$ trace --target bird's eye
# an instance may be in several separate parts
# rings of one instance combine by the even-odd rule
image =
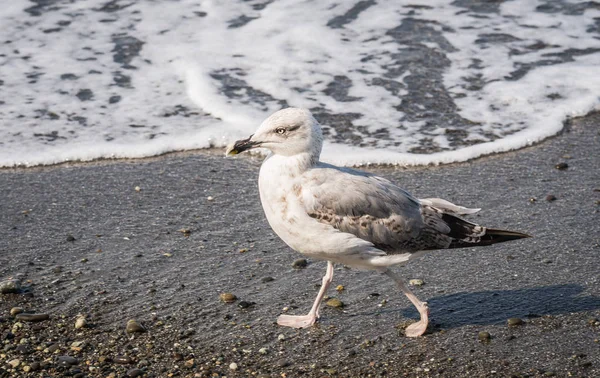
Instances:
[[[277,134],[284,134],[286,131],[286,129],[282,127],[280,127],[275,130]]]

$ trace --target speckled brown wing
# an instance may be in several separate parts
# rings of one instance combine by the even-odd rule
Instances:
[[[322,223],[328,224],[341,231],[349,233],[372,243],[378,248],[389,254],[415,252],[420,250],[446,248],[451,244],[452,238],[447,235],[452,229],[444,222],[442,212],[430,206],[422,206],[418,200],[408,193],[385,179],[359,171],[322,164],[303,175],[298,193],[309,216]]]

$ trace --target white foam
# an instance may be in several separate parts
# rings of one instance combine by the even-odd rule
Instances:
[[[485,13],[486,18],[478,18],[445,0],[410,2],[431,7],[406,9],[393,0],[380,0],[342,28],[331,29],[326,23],[354,7],[354,3],[288,1],[271,3],[258,10],[254,1],[183,1],[175,2],[138,2],[115,13],[94,11],[103,5],[89,2],[58,3],[59,9],[32,18],[21,10],[34,4],[23,0],[11,2],[0,15],[2,38],[0,42],[0,102],[0,166],[50,164],[68,160],[89,160],[104,157],[143,157],[175,150],[221,146],[252,133],[264,118],[281,107],[282,100],[291,106],[326,109],[330,113],[358,113],[363,115],[353,123],[370,132],[387,128],[389,140],[360,134],[366,148],[327,142],[324,159],[339,164],[389,163],[396,164],[434,164],[468,160],[482,155],[523,147],[560,132],[565,117],[585,114],[598,106],[600,53],[577,56],[574,61],[534,68],[517,80],[505,79],[520,65],[558,58],[546,55],[573,49],[599,48],[598,34],[586,32],[600,11],[590,9],[579,15],[535,12],[538,1],[513,1],[500,4],[500,13]],[[372,85],[372,80],[384,75],[387,67],[398,64],[390,56],[402,47],[385,33],[409,17],[428,21],[456,50],[445,54],[452,64],[444,74],[444,86],[453,94],[461,116],[473,122],[463,139],[483,143],[455,149],[445,133],[453,125],[439,125],[433,130],[424,130],[424,122],[408,120],[397,108],[410,93],[404,88],[395,96],[380,86]],[[138,57],[132,58],[133,71],[114,61],[114,35],[127,35],[145,42]],[[228,75],[265,94],[260,103],[241,90],[231,99],[222,92],[222,84],[211,75]],[[346,76],[352,83],[345,101],[339,101],[324,93],[335,76]],[[474,43],[483,34],[508,34],[515,40],[499,43]],[[409,153],[410,149],[421,146],[428,139],[443,152],[424,155]],[[131,77],[131,88],[116,86],[113,78],[116,71]],[[163,117],[179,105],[198,115]],[[480,90],[470,90],[468,78],[477,75],[487,84]],[[84,88],[93,91],[93,100],[81,101],[74,95]],[[239,28],[228,27],[241,16],[256,18]],[[72,22],[56,33],[43,33],[66,20]],[[442,50],[439,42],[425,41],[427,48]],[[401,83],[415,73],[407,71],[394,80]],[[60,74],[77,74],[77,80],[61,80]],[[543,49],[526,48],[540,41],[549,46]],[[117,95],[123,98],[117,104],[108,104],[109,97]],[[87,118],[84,127],[75,116]],[[36,78],[26,77],[32,73],[42,73]],[[511,54],[514,48],[527,53]],[[91,69],[102,73],[89,75]],[[61,117],[52,121],[52,113]],[[476,68],[473,59],[481,60]]]

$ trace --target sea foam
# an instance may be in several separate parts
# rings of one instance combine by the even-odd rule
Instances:
[[[526,146],[558,133],[568,117],[585,115],[599,104],[600,11],[579,2],[515,1],[482,5],[460,1],[358,1],[354,2],[258,1],[199,1],[138,2],[100,1],[58,1],[44,2],[13,1],[0,13],[0,167],[25,166],[102,158],[143,157],[171,151],[222,146],[252,133],[267,115],[285,106],[309,107],[323,125],[327,140],[323,158],[333,163],[351,165],[371,163],[418,164],[450,163]]]

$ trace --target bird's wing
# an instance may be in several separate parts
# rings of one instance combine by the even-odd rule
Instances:
[[[428,249],[447,248],[453,239],[447,235],[452,230],[442,218],[443,212],[428,203],[424,204],[407,192],[383,178],[346,168],[340,168],[325,164],[321,164],[313,169],[306,172],[301,178],[301,191],[300,195],[303,205],[309,216],[322,223],[328,224],[337,229],[373,243],[376,247],[390,254]],[[445,200],[447,208],[451,204]]]

